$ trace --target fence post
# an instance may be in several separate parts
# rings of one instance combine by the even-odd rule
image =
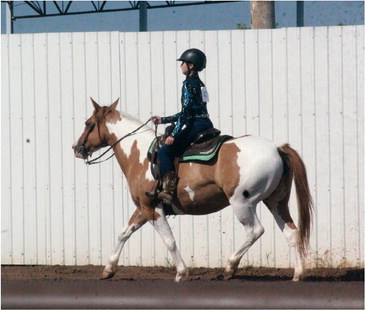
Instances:
[[[270,29],[275,28],[275,6],[274,1],[255,1],[251,0],[250,6],[251,10],[251,28],[254,29]]]

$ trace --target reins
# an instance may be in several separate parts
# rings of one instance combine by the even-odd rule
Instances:
[[[147,121],[137,128],[131,132],[125,135],[119,139],[114,143],[104,152],[99,156],[90,161],[86,159],[85,160],[85,164],[90,165],[94,164],[98,164],[106,161],[113,157],[116,154],[114,153],[106,159],[98,161],[101,158],[112,149],[119,143],[124,139],[135,134],[136,134],[136,132],[147,124],[152,118],[152,117],[147,120]]]

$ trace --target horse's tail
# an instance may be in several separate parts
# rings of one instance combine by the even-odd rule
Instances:
[[[288,143],[278,148],[284,163],[284,172],[287,171],[288,175],[291,179],[294,174],[294,180],[296,191],[298,206],[298,222],[299,228],[298,249],[302,257],[305,256],[309,243],[311,227],[313,207],[313,203],[309,188],[306,170],[304,163],[299,155]]]

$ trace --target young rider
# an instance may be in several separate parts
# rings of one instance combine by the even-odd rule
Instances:
[[[181,111],[174,115],[166,117],[154,116],[152,120],[154,124],[163,124],[177,122],[170,136],[166,138],[165,144],[159,150],[158,155],[160,162],[160,172],[163,182],[163,191],[157,195],[163,201],[169,203],[175,193],[177,181],[177,174],[174,170],[173,161],[175,157],[181,156],[186,149],[194,140],[198,134],[213,127],[207,111],[208,94],[204,84],[200,79],[198,73],[206,67],[206,56],[201,50],[193,48],[185,51],[177,60],[182,62],[180,66],[182,72],[187,78],[183,81],[181,101],[182,107]]]

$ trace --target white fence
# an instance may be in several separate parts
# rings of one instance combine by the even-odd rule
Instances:
[[[121,110],[144,121],[153,114],[168,115],[175,113],[180,109],[179,97],[182,78],[176,59],[185,48],[196,47],[206,51],[209,66],[202,74],[210,93],[209,111],[215,126],[227,134],[238,135],[249,133],[266,137],[279,143],[288,142],[302,154],[308,171],[310,186],[316,207],[311,242],[312,251],[308,259],[309,266],[363,266],[364,160],[364,26],[346,26],[340,27],[294,28],[271,30],[197,31],[131,33],[108,32],[2,35],[2,264],[104,264],[116,242],[118,233],[135,208],[129,196],[126,182],[115,160],[88,168],[81,160],[74,159],[71,145],[81,133],[84,121],[92,112],[89,95],[104,105],[121,96]],[[182,216],[169,219],[183,257],[189,266],[223,267],[230,253],[244,241],[245,231],[227,207],[223,211],[207,216]],[[291,255],[286,242],[265,206],[260,204],[258,212],[266,232],[242,260],[242,265],[287,267],[291,265]],[[124,265],[169,265],[172,260],[159,237],[147,224],[126,243],[120,263]],[[290,204],[295,219],[297,212],[293,197]]]

